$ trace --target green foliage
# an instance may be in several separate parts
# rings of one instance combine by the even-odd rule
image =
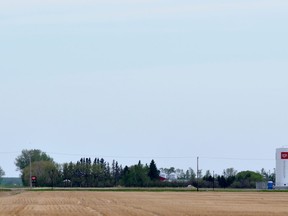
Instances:
[[[251,171],[243,171],[241,172],[240,172],[236,175],[234,185],[233,183],[233,187],[240,188],[255,188],[256,186],[256,182],[260,182],[263,181],[263,176],[259,173]]]
[[[117,164],[119,163],[113,160],[112,167],[110,167],[109,163],[102,158],[101,159],[97,158],[94,159],[93,164],[90,158],[82,158],[75,163],[70,162],[69,164],[67,163],[63,164],[62,169],[62,177],[63,183],[62,181],[63,186],[82,187],[109,187],[118,185],[120,177],[122,167]]]
[[[2,178],[5,174],[4,170],[0,167],[0,178]]]
[[[129,168],[126,166],[124,169],[123,176],[121,180],[121,184],[127,187],[146,187],[148,186],[150,182],[150,178],[148,176],[149,169],[147,166],[143,166],[139,160],[139,163],[136,165],[134,165]]]
[[[159,177],[160,171],[158,170],[154,160],[152,160],[149,167],[148,175],[152,181],[157,180],[159,180]]]
[[[208,188],[212,188],[214,186],[215,180],[211,174],[212,173],[208,170],[207,170],[203,178],[202,177],[202,182],[201,182],[203,186],[204,187]]]
[[[15,160],[15,164],[18,170],[22,171],[25,167],[29,166],[30,162],[30,156],[31,158],[31,162],[42,161],[49,161],[53,162],[53,159],[44,152],[38,149],[34,149],[30,150],[24,149],[21,154]]]
[[[38,176],[37,177],[37,181],[39,186],[54,186],[56,177],[59,172],[59,168],[57,168],[57,166],[54,162],[52,158],[45,153],[38,149],[30,149],[32,150],[23,149],[21,153],[15,160],[15,164],[18,170],[22,171],[21,172],[21,176],[23,183],[23,185],[28,186],[30,185],[30,158],[31,160],[31,167],[32,175]],[[50,174],[47,172],[51,172]]]
[[[116,186],[119,184],[120,177],[121,175],[121,166],[119,166],[117,161],[113,160],[112,165],[112,173],[113,181],[113,185]]]
[[[31,167],[32,175],[37,176],[37,186],[43,186],[52,187],[56,186],[73,187],[111,187],[120,185],[128,187],[186,187],[190,185],[206,188],[216,187],[228,188],[255,188],[256,181],[269,180],[275,180],[275,173],[271,174],[263,169],[258,173],[250,171],[237,172],[234,168],[228,168],[224,170],[222,175],[218,175],[213,173],[213,177],[208,169],[203,177],[201,169],[197,179],[194,171],[190,168],[186,171],[172,167],[168,168],[161,168],[160,171],[171,178],[165,181],[161,181],[159,176],[160,172],[157,168],[155,161],[152,159],[149,165],[142,165],[140,160],[138,164],[128,167],[126,165],[124,169],[114,159],[111,165],[102,158],[96,158],[92,162],[90,158],[82,158],[75,163],[71,162],[60,165],[56,164],[50,156],[38,149],[31,150],[23,150],[21,154],[15,160],[15,164],[20,171],[23,185],[28,186],[30,182],[30,156],[31,158]],[[0,166],[0,180],[5,173]]]
[[[48,161],[36,161],[31,164],[31,172],[32,176],[36,176],[37,178],[37,186],[46,187],[51,187],[55,186],[61,181],[60,176],[60,169],[59,165],[55,164],[54,162]],[[23,183],[25,186],[29,186],[30,182],[30,166],[23,168],[22,177]]]
[[[223,175],[219,176],[218,175],[217,179],[219,186],[223,188],[226,188],[231,186],[235,180],[235,176],[230,176],[226,177]]]
[[[0,167],[0,184],[2,180],[2,178],[5,174],[4,170]]]

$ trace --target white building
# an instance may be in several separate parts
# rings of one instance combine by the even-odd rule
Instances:
[[[281,148],[277,148],[276,151],[276,174],[275,179],[276,177],[276,182],[275,187],[282,188],[288,187],[288,148],[283,147]]]

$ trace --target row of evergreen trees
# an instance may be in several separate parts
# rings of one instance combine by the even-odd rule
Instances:
[[[64,182],[64,186],[81,187],[109,187],[118,185],[122,174],[122,166],[119,166],[118,162],[114,160],[111,165],[102,158],[101,159],[97,158],[94,159],[92,163],[91,158],[82,158],[75,163],[69,162],[71,163],[64,163],[60,175]]]
[[[129,167],[125,165],[124,170],[121,165],[119,165],[117,161],[113,160],[111,165],[102,158],[95,158],[93,163],[90,158],[82,158],[75,163],[64,163],[62,171],[59,176],[62,176],[63,181],[65,186],[80,187],[108,187],[121,185],[126,186],[148,186],[154,181],[159,180],[159,172],[153,159],[148,167],[148,164],[144,165],[140,162],[136,165]]]

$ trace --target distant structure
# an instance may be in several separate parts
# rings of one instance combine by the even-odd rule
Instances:
[[[177,175],[176,173],[164,174],[166,173],[160,173],[160,180],[163,181],[167,181],[172,182],[173,181],[177,181],[178,176]]]
[[[276,177],[275,175],[276,181],[275,188],[282,189],[288,189],[288,147],[284,147],[280,148],[277,148],[276,151]]]

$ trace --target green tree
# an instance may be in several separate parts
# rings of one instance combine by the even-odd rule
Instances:
[[[69,163],[64,163],[62,166],[62,170],[63,184],[65,187],[70,186],[72,186],[73,169],[73,163],[71,162]]]
[[[102,158],[100,159],[96,157],[92,163],[91,158],[82,158],[75,164],[71,163],[63,165],[63,181],[65,181],[73,187],[108,187],[115,185],[115,182],[119,180],[120,176],[120,169],[117,162],[115,160],[112,164],[112,172],[108,162],[107,162]]]
[[[30,149],[32,150],[23,149],[21,153],[15,160],[15,164],[17,168],[17,170],[20,170],[21,174],[22,182],[23,180],[23,185],[28,186],[30,181],[29,179],[30,169],[30,160],[31,162],[31,171],[33,171],[33,168],[32,163],[33,165],[33,162],[35,167],[42,167],[42,166],[46,167],[47,166],[43,164],[45,163],[38,163],[38,166],[36,162],[42,162],[40,161],[47,162],[51,162],[46,164],[53,164],[53,166],[56,166],[52,158],[45,153],[38,149]],[[44,184],[47,185],[47,182]]]
[[[158,170],[154,160],[153,159],[150,163],[148,174],[148,175],[152,181],[157,180],[159,180],[159,177],[160,171]]]
[[[2,178],[5,174],[4,170],[0,167],[0,184],[2,180]]]
[[[227,179],[224,177],[224,175],[220,176],[217,177],[217,178],[219,186],[223,188],[226,188],[228,185]]]
[[[203,178],[209,178],[207,177],[211,176],[211,174],[210,170],[207,170]]]
[[[31,158],[31,163],[37,161],[49,161],[53,162],[53,159],[44,152],[38,149],[30,149],[32,150],[23,149],[21,153],[15,160],[15,164],[18,170],[22,171],[25,167],[29,166],[30,162],[30,156]]]
[[[233,184],[234,187],[241,188],[255,188],[256,186],[256,182],[259,182],[264,180],[263,176],[259,173],[251,171],[241,171],[243,172],[239,172],[235,177],[235,182]]]
[[[125,167],[123,171],[123,175],[121,180],[121,184],[128,187],[145,187],[149,185],[150,181],[149,177],[148,176],[149,167],[147,166],[143,166],[139,160],[139,163],[128,168],[127,166]]]
[[[236,177],[235,177],[237,173],[237,171],[233,168],[228,168],[224,170],[223,169],[223,174],[218,176],[217,177],[217,181],[219,186],[223,188],[232,187]],[[212,179],[213,181],[213,178]]]
[[[58,185],[61,180],[60,175],[60,166],[50,161],[36,161],[31,164],[31,172],[32,176],[36,176],[37,178],[37,186],[45,187],[52,187]],[[22,175],[23,185],[28,186],[30,182],[30,166],[28,166],[23,169]]]
[[[237,171],[233,168],[228,168],[224,170],[223,169],[223,174],[222,176],[218,176],[218,180],[219,186],[224,188],[229,187],[232,185],[235,180],[235,175],[236,177]]]
[[[203,183],[204,185],[202,186],[207,187],[211,187],[213,186],[213,182],[214,180],[211,174],[210,170],[207,170],[203,178]]]
[[[112,184],[113,186],[117,186],[119,183],[120,175],[121,171],[121,167],[119,167],[118,162],[114,160],[113,159],[111,170],[112,180]]]
[[[91,173],[93,181],[93,185],[91,186],[97,187],[101,185],[102,184],[103,174],[104,173],[103,168],[99,163],[93,163]]]

